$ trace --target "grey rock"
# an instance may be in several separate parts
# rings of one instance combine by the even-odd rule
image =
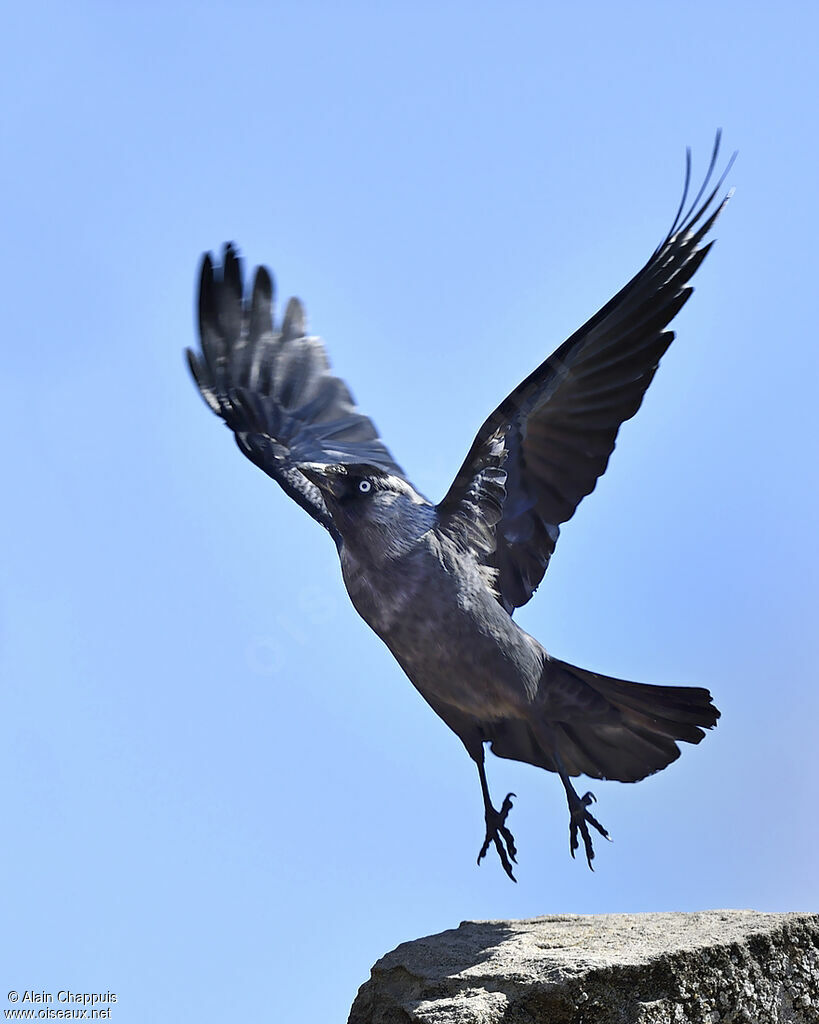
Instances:
[[[464,922],[457,928],[400,945],[377,962],[354,1002],[347,1024],[667,1024],[819,1024],[819,915],[726,910],[691,913],[670,913],[549,916],[520,921]]]

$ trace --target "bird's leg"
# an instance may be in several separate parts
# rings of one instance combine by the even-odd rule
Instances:
[[[596,799],[592,793],[588,792],[581,798],[574,789],[559,757],[555,753],[554,757],[558,772],[566,792],[570,815],[569,829],[570,833],[570,851],[573,858],[579,845],[578,830],[582,837],[589,869],[593,870],[592,861],[595,855],[588,827],[589,823],[605,838],[611,841],[610,835],[597,819],[589,813],[588,808]]]
[[[491,802],[484,765],[483,750],[479,760],[476,759],[479,773],[485,811],[486,833],[484,842],[478,855],[477,862],[479,864],[488,851],[490,842],[494,843],[503,868],[511,880],[515,881],[510,861],[516,863],[516,848],[514,838],[511,832],[506,826],[505,822],[512,805],[513,793],[507,794],[499,811],[494,808]]]

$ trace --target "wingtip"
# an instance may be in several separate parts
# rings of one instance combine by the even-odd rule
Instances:
[[[214,297],[215,277],[213,257],[209,251],[203,254],[200,267],[198,297],[197,302],[198,322],[200,338],[204,340],[208,327],[214,316]]]
[[[722,136],[722,129],[718,128],[715,133],[714,143],[705,177],[695,198],[686,208],[690,187],[692,171],[691,147],[686,147],[686,168],[683,194],[670,230],[655,251],[655,255],[677,235],[682,236],[693,230],[695,226],[706,213],[719,192],[737,157],[738,150],[732,154],[714,187],[708,193],[708,188],[714,174],[719,158]],[[721,211],[733,192],[732,190],[721,200],[717,209],[717,215]],[[709,220],[709,226],[714,223],[715,214]]]
[[[199,275],[199,292],[200,302],[202,296],[210,284],[212,283],[214,271],[214,263],[211,251],[203,252],[200,262]]]
[[[204,386],[209,386],[210,382],[206,380],[203,364],[198,353],[189,347],[184,350],[184,356],[186,360],[188,368],[192,375],[196,383],[200,388]]]
[[[221,406],[213,388],[212,381],[208,378],[202,362],[192,349],[186,348],[185,352],[188,368],[199,391],[206,404],[218,415],[222,415]]]
[[[252,306],[272,308],[275,292],[275,281],[270,271],[264,266],[257,266],[255,273],[252,296]]]
[[[296,297],[292,297],[288,302],[282,326],[282,340],[285,341],[296,338],[303,337],[306,330],[306,314],[301,300]]]
[[[232,295],[233,299],[241,302],[243,291],[242,279],[243,275],[243,263],[238,249],[232,241],[225,244],[222,271],[222,280],[224,285]]]

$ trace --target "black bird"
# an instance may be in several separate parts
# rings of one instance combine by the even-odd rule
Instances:
[[[577,775],[632,783],[666,767],[679,756],[678,740],[697,744],[720,717],[707,689],[643,684],[608,677],[557,660],[512,620],[513,611],[528,601],[542,580],[563,524],[605,470],[621,423],[635,414],[673,335],[666,327],[691,295],[690,280],[713,243],[701,244],[730,196],[714,204],[733,159],[715,187],[708,191],[720,150],[718,133],[708,172],[696,199],[686,208],[692,165],[688,152],[684,194],[668,235],[632,280],[513,391],[485,421],[447,494],[436,506],[418,492],[382,442],[372,421],[358,410],[345,382],[331,374],[322,341],[306,335],[301,302],[291,298],[278,328],[272,321],[273,280],[265,267],[257,270],[251,295],[244,295],[240,260],[232,244],[225,245],[221,269],[204,255],[199,296],[200,355],[188,351],[189,365],[205,401],[234,433],[240,449],[330,533],[338,549],[344,581],[356,610],[386,644],[426,702],[460,738],[478,769],[485,811],[486,832],[478,863],[493,843],[510,879],[517,850],[506,822],[514,794],[508,794],[498,810],[491,802],[484,766],[484,743],[497,755],[557,772],[568,796],[571,856],[582,838],[589,868],[594,854],[589,826],[608,839],[608,832],[590,812],[593,794],[578,795],[570,780]]]

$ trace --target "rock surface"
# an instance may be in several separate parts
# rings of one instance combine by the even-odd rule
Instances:
[[[709,911],[697,913],[666,913],[580,916],[560,915],[521,921],[464,922],[460,927],[401,945],[378,961],[353,1004],[348,1024],[664,1024],[819,1024],[819,914],[768,914],[749,911]]]

